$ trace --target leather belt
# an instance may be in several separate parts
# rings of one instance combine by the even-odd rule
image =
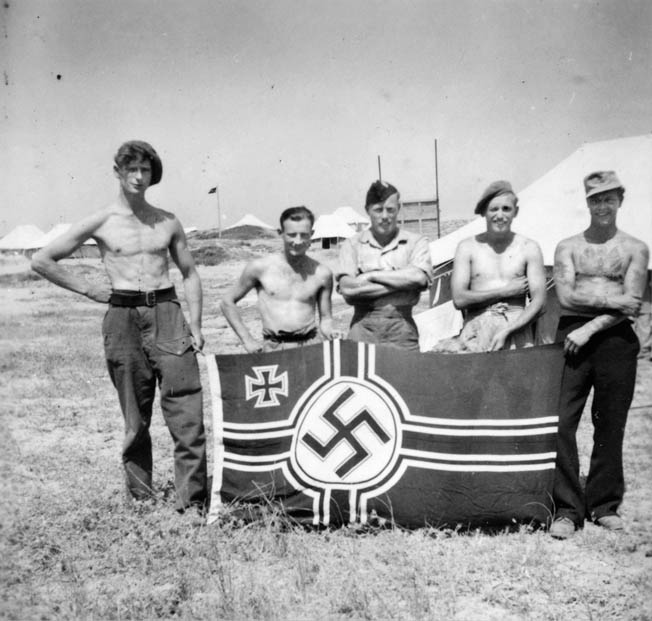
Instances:
[[[313,339],[317,336],[317,329],[313,328],[307,332],[300,334],[296,334],[289,332],[280,331],[276,333],[264,333],[262,339],[279,342],[301,342]]]
[[[143,306],[152,307],[161,302],[169,301],[177,299],[176,292],[174,287],[143,292],[139,291],[116,290],[112,292],[108,303],[113,306],[126,307],[138,307]]]

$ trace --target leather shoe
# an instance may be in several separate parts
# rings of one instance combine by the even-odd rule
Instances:
[[[574,522],[569,517],[560,517],[555,519],[550,527],[549,532],[550,536],[557,539],[566,539],[570,537],[575,533],[576,527]]]
[[[612,531],[620,531],[624,530],[624,524],[622,518],[617,515],[613,514],[611,515],[606,515],[596,519],[595,522],[598,525]]]

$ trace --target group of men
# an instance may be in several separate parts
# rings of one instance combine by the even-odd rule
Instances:
[[[193,506],[203,512],[207,501],[206,445],[202,411],[202,393],[195,353],[203,349],[201,283],[178,218],[150,204],[144,199],[147,188],[161,181],[162,163],[151,144],[133,140],[120,146],[113,163],[119,186],[118,196],[109,206],[83,219],[33,257],[32,268],[56,284],[109,306],[102,325],[108,371],[118,394],[126,426],[122,455],[129,493],[136,499],[152,498],[152,449],[149,431],[156,385],[160,388],[161,409],[174,442],[175,485],[180,513]],[[554,277],[562,312],[557,335],[567,354],[561,392],[558,458],[554,490],[556,515],[549,532],[557,538],[568,538],[587,518],[613,531],[624,528],[617,512],[624,493],[622,451],[625,423],[635,381],[638,342],[629,322],[640,310],[650,252],[643,242],[617,229],[616,219],[625,191],[612,170],[589,174],[584,181],[591,225],[585,231],[560,243],[556,251]],[[346,302],[354,307],[348,339],[419,351],[419,335],[411,311],[433,279],[427,238],[399,228],[400,196],[395,186],[378,180],[370,186],[364,205],[371,225],[342,244],[336,273],[308,256],[315,217],[305,206],[286,209],[280,217],[281,253],[248,262],[237,282],[223,297],[220,308],[248,353],[275,351],[345,336],[333,327],[331,300],[334,283]],[[518,198],[507,181],[497,181],[486,189],[474,210],[486,220],[486,232],[461,241],[455,255],[452,279],[452,301],[465,314],[462,333],[435,346],[435,352],[479,352],[534,345],[534,321],[545,310],[546,282],[541,250],[535,242],[510,230],[518,211]],[[97,287],[58,262],[91,238],[97,242],[112,287]],[[595,388],[592,413],[596,436],[585,490],[580,483],[576,431],[590,388]],[[252,335],[239,313],[238,302],[255,288],[263,327],[261,340]],[[169,256],[180,270],[190,319],[186,322],[169,275]]]

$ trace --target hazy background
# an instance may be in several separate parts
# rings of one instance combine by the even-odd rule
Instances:
[[[438,139],[442,219],[470,217],[479,193],[495,178],[508,178],[519,191],[585,142],[652,132],[652,3],[645,0],[557,1],[425,1],[197,0],[190,2],[166,0],[2,0],[0,57],[3,67],[0,137],[0,236],[18,224],[33,223],[46,230],[58,222],[74,220],[112,200],[117,190],[111,160],[120,143],[133,138],[149,140],[163,158],[164,179],[147,194],[152,202],[176,212],[185,226],[217,226],[216,200],[208,188],[219,184],[224,227],[248,212],[274,224],[281,209],[303,203],[321,214],[345,204],[361,210],[367,185],[377,177],[377,155],[381,155],[383,178],[395,183],[405,199],[434,197],[434,138]]]

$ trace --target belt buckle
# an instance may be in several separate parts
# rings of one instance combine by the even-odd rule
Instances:
[[[156,304],[156,292],[154,291],[148,291],[146,292],[145,293],[145,302],[146,306],[151,307],[155,306]]]

